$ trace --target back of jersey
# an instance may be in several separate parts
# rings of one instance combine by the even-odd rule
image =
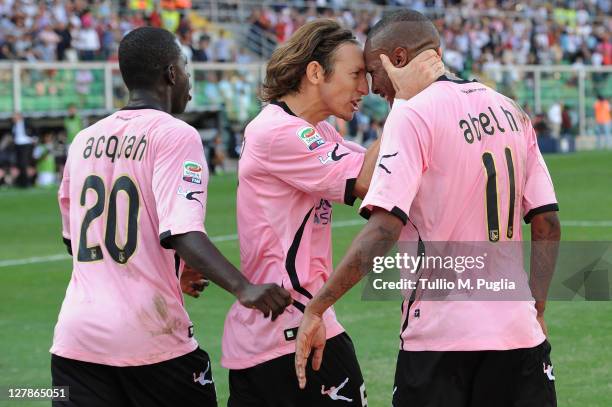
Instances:
[[[549,174],[538,148],[536,137],[528,117],[512,100],[477,82],[440,80],[409,101],[396,101],[385,127],[381,152],[382,158],[375,172],[371,193],[399,195],[386,197],[388,201],[400,200],[399,209],[414,222],[422,239],[428,241],[488,241],[521,240],[521,217],[528,222],[538,211],[554,209],[557,201]],[[394,179],[406,185],[408,179],[408,188],[385,188],[384,178]]]
[[[163,112],[151,109],[121,110],[79,133],[71,146],[59,194],[63,225],[63,235],[73,254],[73,272],[55,331],[52,353],[68,358],[115,366],[142,365],[155,363],[183,355],[196,348],[192,326],[184,307],[179,281],[180,261],[173,251],[163,247],[165,237],[192,231],[204,231],[207,173],[201,141],[195,129]]]
[[[443,78],[409,101],[396,100],[385,125],[378,162],[369,191],[362,205],[366,211],[378,206],[398,216],[405,224],[399,241],[414,241],[419,236],[424,242],[425,255],[457,259],[461,256],[486,257],[484,270],[473,269],[473,273],[426,266],[417,275],[437,284],[475,277],[470,282],[474,289],[456,286],[448,291],[419,285],[412,301],[402,308],[402,349],[415,351],[498,350],[537,346],[545,338],[538,323],[521,258],[521,218],[528,222],[535,214],[558,209],[552,182],[537,145],[536,136],[528,118],[513,101],[477,82],[453,81]],[[492,283],[506,277],[513,278],[517,291],[507,290],[502,295],[496,291],[477,290],[478,278]]]

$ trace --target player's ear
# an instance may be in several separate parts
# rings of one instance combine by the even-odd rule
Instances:
[[[405,66],[409,62],[408,59],[408,50],[402,47],[398,47],[393,50],[391,57],[391,61],[395,67],[401,67]]]
[[[173,64],[169,64],[164,71],[164,79],[171,85],[175,85],[176,81],[176,68]]]
[[[321,83],[324,79],[324,74],[323,67],[316,61],[312,61],[307,65],[306,72],[306,76],[309,82],[313,84],[317,84]]]
[[[442,58],[442,49],[440,46],[436,51],[440,58]]]

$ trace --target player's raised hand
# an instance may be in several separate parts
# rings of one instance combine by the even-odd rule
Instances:
[[[238,293],[237,297],[240,303],[245,307],[258,309],[263,313],[266,318],[271,315],[273,321],[284,312],[285,308],[292,303],[292,299],[290,293],[283,288],[275,284],[249,284]]]
[[[309,356],[313,350],[312,367],[315,371],[319,371],[322,361],[324,348],[326,343],[326,330],[321,316],[308,311],[307,307],[299,328],[296,341],[295,364],[295,368],[300,389],[304,389],[306,385],[306,368]]]
[[[430,49],[419,54],[404,67],[400,68],[395,67],[386,55],[380,53],[380,58],[383,66],[389,77],[396,92],[396,98],[403,99],[409,99],[419,93],[431,84],[445,72],[444,65],[440,57],[435,51]]]
[[[200,294],[209,284],[209,280],[203,278],[201,273],[200,273],[188,265],[186,263],[184,269],[181,275],[180,282],[182,292],[186,294],[195,298],[198,298]]]

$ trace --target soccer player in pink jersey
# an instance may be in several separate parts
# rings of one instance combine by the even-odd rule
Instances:
[[[54,333],[51,365],[53,386],[69,386],[70,402],[53,402],[63,406],[217,406],[209,357],[195,341],[193,326],[184,307],[180,279],[185,262],[200,274],[235,295],[241,305],[275,319],[291,301],[289,293],[276,284],[253,285],[223,257],[207,237],[204,227],[208,175],[200,136],[194,128],[170,115],[183,112],[190,97],[189,77],[185,67],[186,61],[173,34],[165,30],[148,27],[137,29],[126,35],[119,45],[119,67],[131,97],[127,106],[80,132],[71,145],[59,194],[64,241],[73,257],[73,271]]]
[[[328,326],[324,322],[326,310],[373,268],[374,257],[385,255],[397,240],[420,242],[420,249],[426,252],[432,242],[483,242],[493,245],[522,240],[520,216],[531,226],[532,252],[531,276],[552,276],[560,237],[557,202],[549,173],[539,151],[534,131],[528,118],[512,100],[475,81],[464,81],[447,74],[410,100],[402,100],[396,89],[402,82],[393,82],[385,70],[385,65],[394,76],[396,67],[401,67],[423,49],[440,49],[438,32],[427,18],[414,11],[401,11],[385,16],[369,33],[364,52],[367,70],[372,76],[372,90],[393,104],[384,128],[378,161],[370,188],[360,208],[370,220],[356,238],[338,268],[306,307],[296,342],[295,368],[301,387],[306,383],[307,359],[313,349],[313,367],[321,364]],[[423,289],[412,290],[418,295],[404,301],[402,308],[401,340],[393,392],[393,406],[556,406],[556,400],[549,345],[543,318],[546,292],[550,277],[533,284],[533,298],[521,298],[514,301],[422,301]],[[329,355],[329,349],[325,348],[324,364]],[[492,272],[504,272],[503,266]]]
[[[237,217],[241,254],[241,270],[251,282],[278,284],[288,289],[293,298],[293,305],[273,323],[236,303],[231,308],[225,322],[222,365],[230,369],[230,397],[228,405],[234,407],[284,406],[289,407],[334,406],[340,399],[345,406],[363,406],[367,404],[364,383],[352,343],[331,308],[324,315],[330,347],[330,355],[305,392],[300,390],[293,372],[294,340],[305,305],[326,281],[333,267],[331,238],[332,202],[351,204],[367,191],[378,149],[378,142],[367,152],[361,147],[343,139],[326,120],[331,114],[349,121],[358,107],[359,101],[368,91],[362,50],[350,31],[331,20],[316,20],[300,28],[289,41],[276,50],[268,63],[262,98],[269,103],[246,128],[239,168]],[[431,83],[443,66],[436,53],[422,55],[409,69],[423,66],[422,80],[414,82],[416,92]]]

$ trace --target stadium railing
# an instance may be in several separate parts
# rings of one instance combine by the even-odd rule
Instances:
[[[65,115],[70,105],[76,105],[83,115],[102,115],[112,112],[126,103],[128,94],[120,75],[118,64],[114,62],[44,63],[13,62],[1,62],[0,67],[0,119],[9,117],[15,112],[20,112],[27,117],[56,117]],[[188,65],[192,80],[192,101],[188,104],[187,111],[191,112],[224,110],[230,120],[246,120],[256,114],[260,107],[257,98],[257,88],[264,75],[263,64],[193,63]]]
[[[64,115],[70,104],[75,104],[84,115],[99,115],[108,113],[124,105],[127,100],[127,91],[122,82],[117,63],[109,62],[53,63],[2,62],[0,66],[0,118],[9,118],[15,110],[31,117],[55,117]],[[594,135],[594,123],[593,104],[598,94],[612,98],[612,66],[603,67],[583,66],[490,66],[482,73],[473,75],[477,79],[514,99],[534,115],[541,113],[545,114],[553,103],[559,101],[570,109],[576,125],[575,135]],[[188,106],[188,111],[202,111],[223,109],[229,119],[238,122],[247,120],[255,115],[261,107],[256,94],[265,74],[265,64],[192,63],[188,65],[192,79],[192,100]]]
[[[521,66],[513,65],[492,67],[481,78],[475,77],[488,84],[493,84],[497,90],[520,103],[523,107],[527,106],[534,114],[546,114],[551,106],[556,102],[560,102],[569,108],[575,120],[577,135],[594,135],[594,118],[593,105],[598,94],[608,98],[612,98],[612,66],[599,67],[589,66],[572,66],[560,65],[550,66],[528,65]]]

